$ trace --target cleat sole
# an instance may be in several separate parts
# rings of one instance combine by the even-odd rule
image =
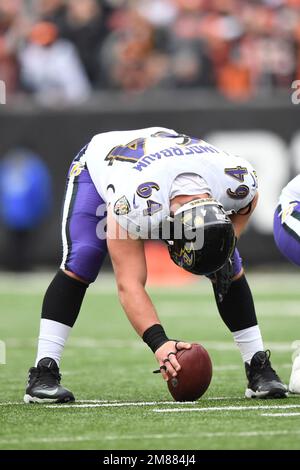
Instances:
[[[272,389],[268,391],[256,391],[256,392],[251,389],[247,388],[245,392],[245,397],[249,399],[253,398],[264,399],[277,399],[286,398],[288,395],[288,391],[283,389]]]
[[[56,403],[61,404],[73,402],[75,401],[75,398],[70,396],[65,397],[61,399],[57,398],[52,399],[50,398],[41,398],[32,396],[28,394],[25,394],[23,399],[25,404],[43,404]]]

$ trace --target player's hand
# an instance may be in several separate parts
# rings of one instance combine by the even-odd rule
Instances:
[[[169,341],[165,343],[160,347],[156,350],[155,355],[160,367],[160,371],[165,381],[168,381],[170,377],[176,377],[177,373],[181,368],[177,360],[176,356],[177,352],[183,349],[191,349],[191,344],[186,342],[178,341]]]

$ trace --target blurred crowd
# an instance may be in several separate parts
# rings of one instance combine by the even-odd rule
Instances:
[[[69,102],[77,103],[86,100],[94,90],[116,89],[134,93],[156,88],[174,89],[195,87],[216,89],[219,93],[232,100],[246,100],[261,93],[270,93],[276,88],[290,88],[292,81],[300,76],[300,0],[0,0],[0,80],[5,81],[8,94],[29,93],[45,104]]]

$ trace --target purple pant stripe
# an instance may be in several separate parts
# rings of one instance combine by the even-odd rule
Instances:
[[[242,259],[237,248],[236,247],[234,252],[233,259],[233,276],[235,276],[241,272],[243,266],[242,263]]]

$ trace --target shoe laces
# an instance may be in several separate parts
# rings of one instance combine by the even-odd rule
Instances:
[[[270,350],[266,350],[265,353],[265,357],[258,361],[257,359],[254,363],[255,364],[251,364],[250,371],[251,375],[263,372],[264,376],[269,379],[272,380],[276,380],[280,381],[280,380],[274,369],[272,368],[270,360],[271,352]]]
[[[271,351],[269,350],[264,351],[265,353],[265,357],[261,362],[259,366],[261,368],[265,368],[270,366],[271,367],[270,359],[271,355]]]
[[[44,384],[45,384],[50,387],[59,385],[61,380],[61,375],[58,370],[51,368],[40,366],[37,369],[37,378],[39,383]]]

